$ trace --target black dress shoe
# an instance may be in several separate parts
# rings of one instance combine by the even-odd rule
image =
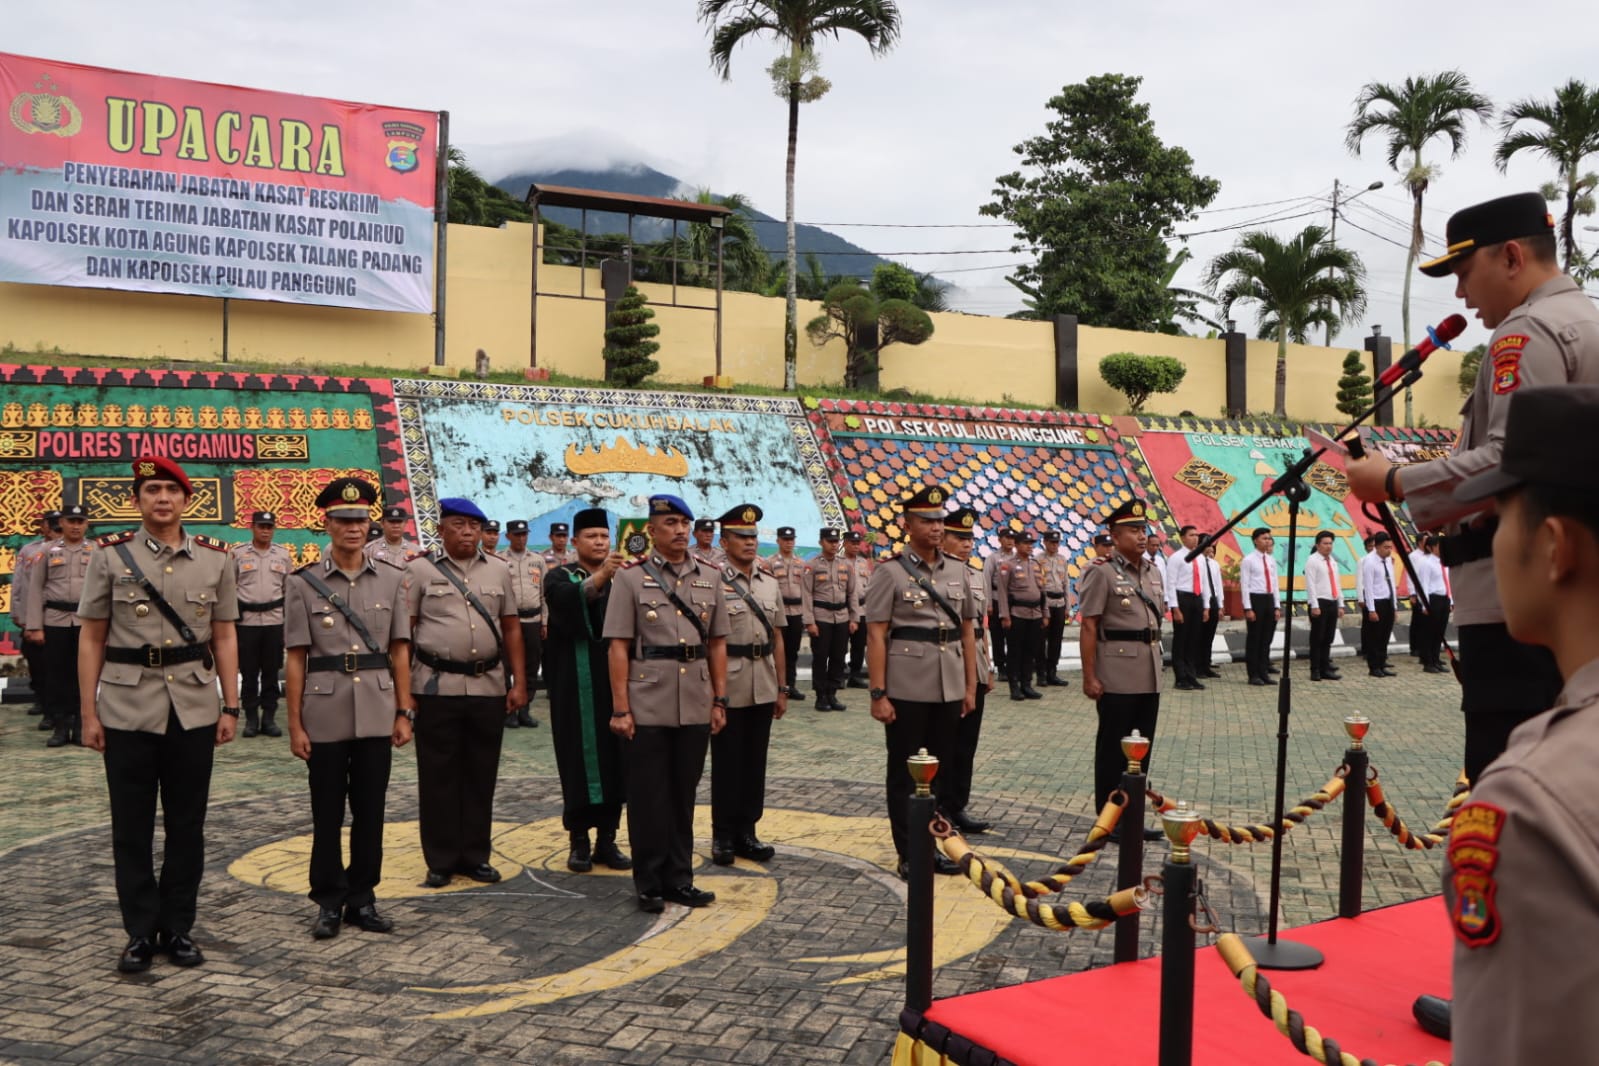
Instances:
[[[1158,841],[1166,838],[1163,830],[1147,827],[1143,829],[1143,839],[1148,842]]]
[[[448,872],[433,870],[429,870],[426,876],[424,883],[425,887],[432,888],[441,888],[450,884],[452,880],[452,875]]]
[[[381,933],[389,933],[393,931],[394,925],[393,921],[380,913],[372,903],[359,907],[346,907],[343,917],[344,923],[356,926],[366,932]]]
[[[666,901],[678,903],[691,908],[698,908],[706,906],[714,902],[716,897],[714,893],[696,888],[691,884],[672,887],[663,892],[662,896]]]
[[[277,738],[282,737],[283,733],[281,728],[274,721],[273,713],[263,712],[263,716],[260,731],[261,734],[270,738]]]
[[[339,910],[335,908],[321,908],[312,928],[312,935],[314,939],[320,940],[331,939],[337,936],[341,927],[341,915]]]
[[[504,720],[503,724],[503,728],[508,729],[513,729],[520,728],[520,723],[516,715],[507,715]]]
[[[1189,683],[1192,690],[1201,691],[1205,690],[1206,686],[1205,686],[1197,680],[1193,680]]]
[[[734,842],[734,851],[739,856],[759,862],[767,862],[775,856],[775,848],[759,839],[752,833],[739,836]]]
[[[1390,677],[1398,676],[1396,670],[1385,667],[1381,672],[1381,676]]]
[[[1038,700],[1043,698],[1042,694],[1032,687],[1030,683],[1023,685],[1021,690],[1026,699],[1033,700]]]
[[[538,728],[540,723],[531,716],[528,705],[524,705],[515,716],[515,720],[520,727],[529,728]]]
[[[969,817],[963,810],[950,815],[950,821],[963,833],[969,835],[977,835],[986,832],[990,827],[990,823]]]
[[[1222,675],[1217,671],[1213,669],[1206,669],[1199,674],[1199,676],[1209,679],[1219,679]]]
[[[485,863],[468,868],[464,868],[460,870],[463,875],[474,881],[481,883],[497,883],[502,879],[499,871],[491,865]]]
[[[711,852],[711,860],[715,865],[724,867],[734,865],[735,855],[732,840],[725,838],[713,837]]]
[[[787,693],[790,699],[804,699],[803,694],[794,684],[787,687]]]
[[[829,710],[834,711],[847,711],[849,708],[837,699],[836,693],[829,693],[828,698]]]
[[[663,912],[665,907],[665,901],[660,894],[650,893],[640,893],[636,899],[640,910],[647,913],[658,914]]]
[[[1268,686],[1272,683],[1265,678],[1259,677],[1253,677],[1249,679],[1249,685],[1259,687],[1264,686]]]
[[[591,848],[586,829],[585,831],[569,833],[569,855],[566,863],[569,870],[576,872],[590,872],[593,866]]]
[[[132,937],[121,954],[117,967],[119,972],[128,974],[145,972],[150,969],[156,949],[151,939],[146,937]]]
[[[202,964],[205,960],[204,955],[192,939],[187,934],[163,933],[157,935],[156,952],[165,953],[173,964],[182,967],[192,967]]]
[[[900,880],[904,881],[908,881],[908,861],[901,857],[897,862],[895,871]]]
[[[1053,674],[1046,680],[1045,684],[1050,687],[1063,687],[1069,684],[1066,680],[1062,678],[1057,674]]]
[[[1416,999],[1413,1005],[1413,1016],[1420,1027],[1430,1035],[1445,1040],[1451,1040],[1452,1022],[1452,1001],[1432,995],[1422,995]]]
[[[961,867],[947,857],[941,852],[935,851],[933,857],[933,869],[935,874],[944,875],[957,875],[961,873]]]
[[[609,869],[621,871],[630,870],[633,864],[630,858],[620,850],[615,841],[614,836],[609,837],[601,836],[596,842],[593,853],[594,861],[604,865]]]
[[[846,683],[846,687],[850,689],[869,689],[870,686],[868,678],[858,676],[851,676]]]

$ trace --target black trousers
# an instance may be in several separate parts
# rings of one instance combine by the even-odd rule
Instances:
[[[1515,642],[1504,623],[1460,626],[1458,637],[1458,648],[1463,711],[1465,719],[1465,772],[1472,783],[1505,749],[1510,734],[1518,725],[1553,707],[1563,685],[1556,662],[1548,648]]]
[[[1428,597],[1429,613],[1421,618],[1422,630],[1417,639],[1417,653],[1424,665],[1442,666],[1442,646],[1451,611],[1448,595],[1434,594]]]
[[[906,856],[907,824],[906,800],[914,793],[914,785],[907,769],[906,760],[922,748],[942,761],[954,758],[961,701],[939,702],[919,702],[896,700],[891,698],[895,711],[895,721],[884,726],[887,761],[885,782],[888,814],[895,849],[900,859]],[[941,802],[949,786],[941,773],[934,778],[931,789]]]
[[[775,704],[769,703],[728,709],[724,729],[709,739],[712,762],[711,797],[713,835],[729,840],[744,834],[754,835],[756,825],[763,815],[768,749]]]
[[[696,792],[704,767],[710,728],[708,724],[688,726],[637,726],[633,740],[624,745],[627,791],[627,821],[632,850],[634,887],[641,894],[659,894],[669,889],[693,884],[693,820]]]
[[[543,641],[541,635],[542,620],[522,621],[520,627],[523,639],[524,655],[524,668],[520,675],[524,680],[528,698],[530,702],[536,697],[539,674],[543,656]]]
[[[791,614],[786,616],[786,624],[781,632],[784,643],[786,672],[786,685],[791,688],[796,688],[798,659],[802,641],[805,631],[802,614]],[[817,676],[814,662],[813,664],[813,685]]]
[[[1143,737],[1153,740],[1157,723],[1160,693],[1130,694],[1115,694],[1106,692],[1097,700],[1098,724],[1095,753],[1095,813],[1102,809],[1110,794],[1119,786],[1122,774],[1129,763],[1121,748],[1121,740],[1136,728]],[[1153,744],[1151,750],[1141,763],[1147,776],[1152,756]]]
[[[45,667],[45,659],[44,646],[31,643],[25,639],[25,633],[19,630],[18,638],[21,648],[24,661],[28,668],[29,686],[33,696],[33,703],[40,712],[48,714],[46,690],[48,686],[47,671]]]
[[[1276,601],[1273,596],[1265,594],[1254,594],[1249,597],[1248,607],[1255,615],[1255,620],[1246,624],[1246,664],[1250,678],[1269,679],[1267,670],[1271,652],[1270,646],[1275,626]]]
[[[1044,624],[1043,643],[1043,652],[1039,667],[1042,676],[1047,679],[1056,677],[1058,673],[1064,630],[1067,614],[1066,601],[1046,598],[1047,616]]]
[[[1184,619],[1181,623],[1173,622],[1172,665],[1177,682],[1191,682],[1196,680],[1198,671],[1196,665],[1202,645],[1205,623],[1203,619],[1204,609],[1202,597],[1191,593],[1177,592],[1177,606]]]
[[[261,626],[240,624],[236,627],[241,677],[241,706],[248,711],[276,712],[279,693],[279,674],[284,664],[284,629],[283,625]]]
[[[166,731],[161,734],[106,728],[104,759],[110,803],[115,882],[124,928],[130,937],[153,937],[158,931],[188,935],[195,921],[199,885],[204,865],[204,829],[216,736],[214,724],[186,731],[170,706]],[[158,798],[163,812],[164,854],[158,880],[153,857],[155,811]]]
[[[1013,615],[1008,633],[1008,678],[1012,683],[1025,685],[1030,683],[1040,657],[1042,633],[1042,619],[1017,617]]]
[[[1309,618],[1309,647],[1310,669],[1312,677],[1319,677],[1331,670],[1331,648],[1337,629],[1338,601],[1318,598],[1316,605],[1320,613]]]
[[[868,630],[864,616],[855,618],[856,630],[849,638],[849,663],[848,672],[851,677],[864,676],[866,672],[865,657]]]
[[[1422,609],[1419,595],[1411,598],[1411,609],[1408,639],[1408,654],[1420,658],[1424,665],[1427,661],[1423,653],[1423,649],[1426,636],[1427,626],[1426,616]]]
[[[990,633],[990,641],[996,668],[1001,676],[1009,677],[1008,666],[1008,648],[1007,631],[1003,626],[997,609],[991,609],[988,621]]]
[[[1363,630],[1362,643],[1369,669],[1374,671],[1382,668],[1387,661],[1388,646],[1394,626],[1395,616],[1395,602],[1390,597],[1374,600],[1377,621],[1370,621],[1368,612],[1364,612],[1365,625]]]
[[[504,731],[505,697],[418,695],[415,729],[420,838],[428,870],[449,873],[488,863],[492,848],[491,835],[492,809]]]
[[[313,823],[313,840],[309,867],[310,887],[309,898],[323,909],[356,908],[374,903],[374,890],[381,878],[385,802],[392,760],[392,740],[388,736],[313,743],[307,764]],[[350,816],[350,844],[348,865],[343,860],[341,834],[347,804]]]
[[[1212,599],[1209,606],[1210,618],[1204,625],[1200,654],[1196,665],[1199,673],[1203,673],[1211,667],[1211,650],[1214,646],[1214,639],[1220,623],[1223,604],[1218,600]]]
[[[834,693],[842,687],[845,681],[846,660],[850,635],[848,622],[817,622],[818,635],[811,637],[812,665],[812,688],[819,693]]]
[[[983,685],[979,683],[975,709],[972,713],[958,718],[954,744],[950,757],[941,768],[939,776],[949,775],[944,788],[940,793],[942,809],[948,814],[963,812],[969,804],[974,772],[975,753],[979,744],[986,694]]]
[[[58,627],[46,626],[44,632],[43,658],[45,687],[44,696],[44,711],[59,723],[64,719],[71,720],[80,712],[80,688],[77,671],[78,666],[79,626]]]

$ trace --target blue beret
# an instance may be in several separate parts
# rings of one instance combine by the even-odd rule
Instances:
[[[458,515],[474,519],[483,522],[487,521],[486,516],[473,501],[465,498],[442,498],[438,501],[441,519],[454,515]]]
[[[683,500],[676,496],[663,494],[649,496],[649,513],[650,517],[672,514],[679,514],[691,520],[695,517],[693,512]]]

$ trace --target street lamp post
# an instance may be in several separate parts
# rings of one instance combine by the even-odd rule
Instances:
[[[1329,235],[1329,246],[1336,247],[1336,230],[1339,214],[1341,182],[1335,178],[1331,203],[1332,211]],[[1366,188],[1346,197],[1341,201],[1346,204],[1367,192],[1374,191],[1383,187],[1384,183],[1380,180],[1371,182]],[[1333,327],[1329,321],[1325,328],[1324,347],[1331,347]]]

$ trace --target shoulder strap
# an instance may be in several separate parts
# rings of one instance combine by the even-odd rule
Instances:
[[[1113,565],[1122,573],[1128,577],[1133,586],[1134,592],[1146,607],[1152,612],[1155,624],[1154,628],[1159,629],[1164,612],[1150,598],[1144,591],[1142,585],[1141,575],[1127,574],[1126,565],[1119,556],[1113,556]]]
[[[952,621],[955,627],[960,628],[962,620],[958,612],[936,589],[931,582],[917,572],[907,556],[902,554],[897,558],[900,565],[912,579]]]
[[[485,621],[502,649],[504,644],[497,620],[488,610],[481,600],[472,593],[458,575],[446,565],[443,558],[429,556],[435,568],[463,595],[468,603]]]
[[[116,550],[125,565],[140,582],[144,590],[158,610],[178,631],[182,639],[190,646],[200,643],[193,631],[177,612],[147,578],[127,548],[125,541],[114,545]]]
[[[372,654],[384,654],[384,652],[360,618],[341,596],[335,593],[318,577],[308,568],[297,572],[313,589],[336,607],[360,636]]]
[[[646,559],[641,559],[638,564],[645,574],[660,586],[674,606],[693,626],[703,642],[707,641],[707,632],[697,614],[677,596],[675,590],[655,567]]]
[[[723,575],[728,584],[743,600],[749,607],[752,613],[760,622],[767,634],[768,642],[775,644],[776,640],[774,629],[764,610],[745,587],[741,586],[739,580],[743,576],[735,567],[729,566],[723,569]]]

